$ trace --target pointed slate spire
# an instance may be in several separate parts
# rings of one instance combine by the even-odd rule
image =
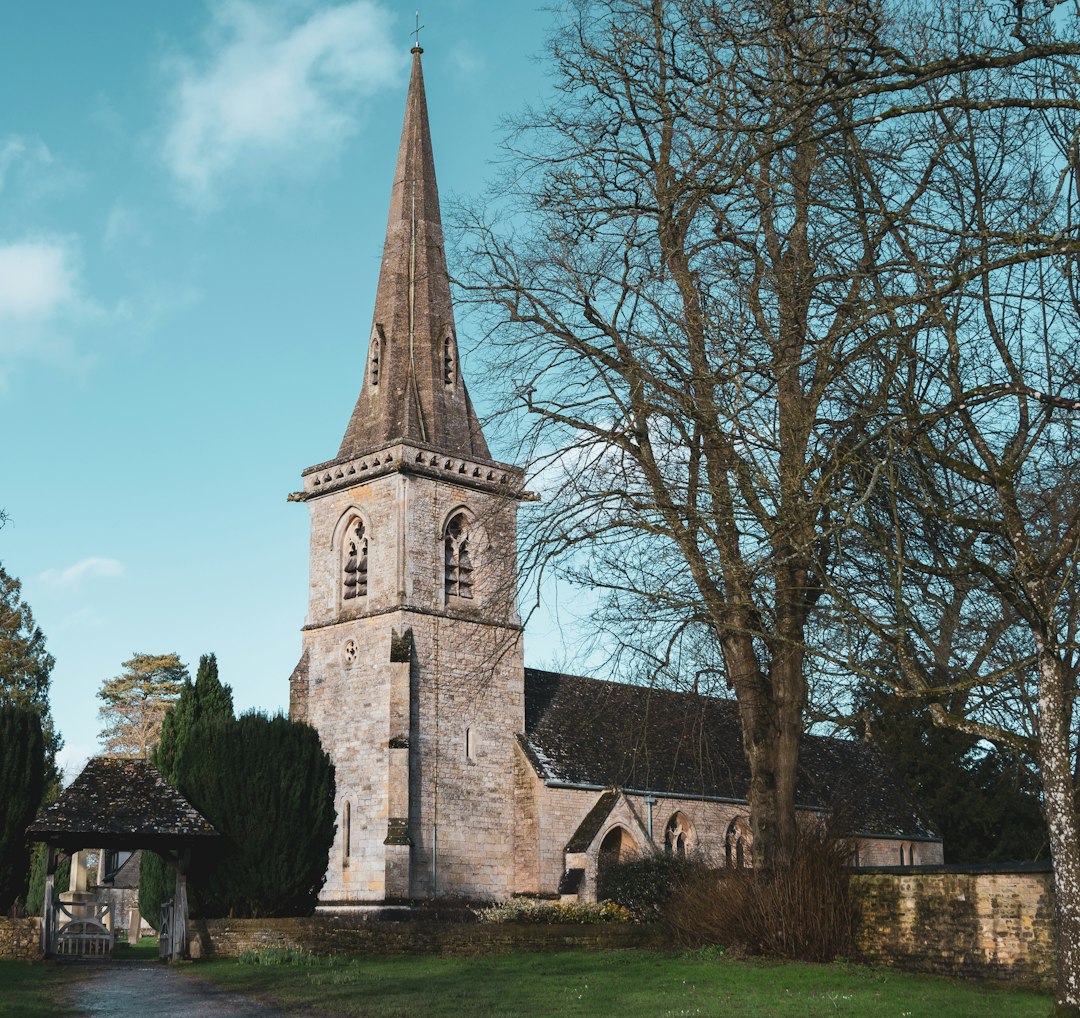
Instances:
[[[460,371],[420,56],[423,50],[416,45],[394,182],[363,385],[339,451],[339,459],[352,458],[402,440],[432,447],[442,452],[490,460],[490,454]]]

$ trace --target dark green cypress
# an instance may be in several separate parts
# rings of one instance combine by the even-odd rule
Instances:
[[[220,682],[215,654],[201,655],[195,681],[186,680],[177,701],[170,709],[163,720],[160,740],[152,756],[152,760],[169,783],[176,788],[181,759],[190,749],[192,729],[201,718],[213,718],[232,721],[233,716],[232,688]],[[139,902],[140,912],[155,928],[159,921],[161,903],[172,898],[175,885],[175,874],[172,866],[154,852],[144,852],[140,865]]]
[[[178,788],[224,836],[217,857],[194,862],[189,886],[193,907],[200,916],[254,917],[310,914],[324,879],[335,828],[333,767],[312,727],[285,719],[251,712],[232,722],[213,718],[200,719],[191,733],[200,751],[181,756]]]
[[[0,701],[0,838],[0,914],[6,913],[16,900],[26,895],[30,866],[30,849],[24,833],[42,803],[46,779],[46,741],[39,711]]]

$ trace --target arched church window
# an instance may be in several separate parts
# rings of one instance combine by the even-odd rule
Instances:
[[[692,848],[692,827],[688,818],[681,812],[677,812],[672,815],[665,828],[664,843],[666,857],[670,858],[685,859]]]
[[[444,383],[448,385],[453,383],[455,379],[455,360],[451,337],[449,334],[444,337]]]
[[[368,595],[368,540],[362,520],[356,519],[350,523],[346,531],[343,547],[345,560],[343,570],[343,598],[347,600]]]
[[[472,598],[474,581],[470,542],[470,526],[468,518],[465,513],[459,512],[452,517],[447,526],[444,539],[445,559],[445,594],[448,602],[451,597]]]
[[[725,862],[728,867],[741,868],[751,865],[752,834],[748,823],[745,817],[737,817],[729,824],[725,839]]]

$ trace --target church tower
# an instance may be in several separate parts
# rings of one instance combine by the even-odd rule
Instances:
[[[311,514],[309,603],[301,659],[291,679],[290,715],[315,726],[336,767],[338,830],[322,895],[323,902],[381,902],[446,894],[506,898],[513,890],[513,787],[515,739],[525,728],[521,626],[515,610],[516,513],[524,479],[520,469],[493,461],[461,375],[418,45],[412,49],[412,69],[362,387],[336,458],[304,471],[303,490],[289,497],[308,504]]]

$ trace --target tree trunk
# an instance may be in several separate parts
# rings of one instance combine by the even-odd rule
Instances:
[[[737,692],[744,750],[750,769],[748,796],[755,868],[766,870],[782,868],[790,864],[795,848],[795,785],[797,761],[802,732],[802,695],[784,696],[784,692],[802,688],[803,678],[798,654],[775,660],[770,676],[763,675],[757,662],[749,639],[738,638],[726,642],[728,666]]]
[[[1070,753],[1070,729],[1064,670],[1058,657],[1040,646],[1039,733],[1037,756],[1043,790],[1043,808],[1049,832],[1054,878],[1057,960],[1054,1015],[1080,1015],[1080,829],[1075,808]]]

